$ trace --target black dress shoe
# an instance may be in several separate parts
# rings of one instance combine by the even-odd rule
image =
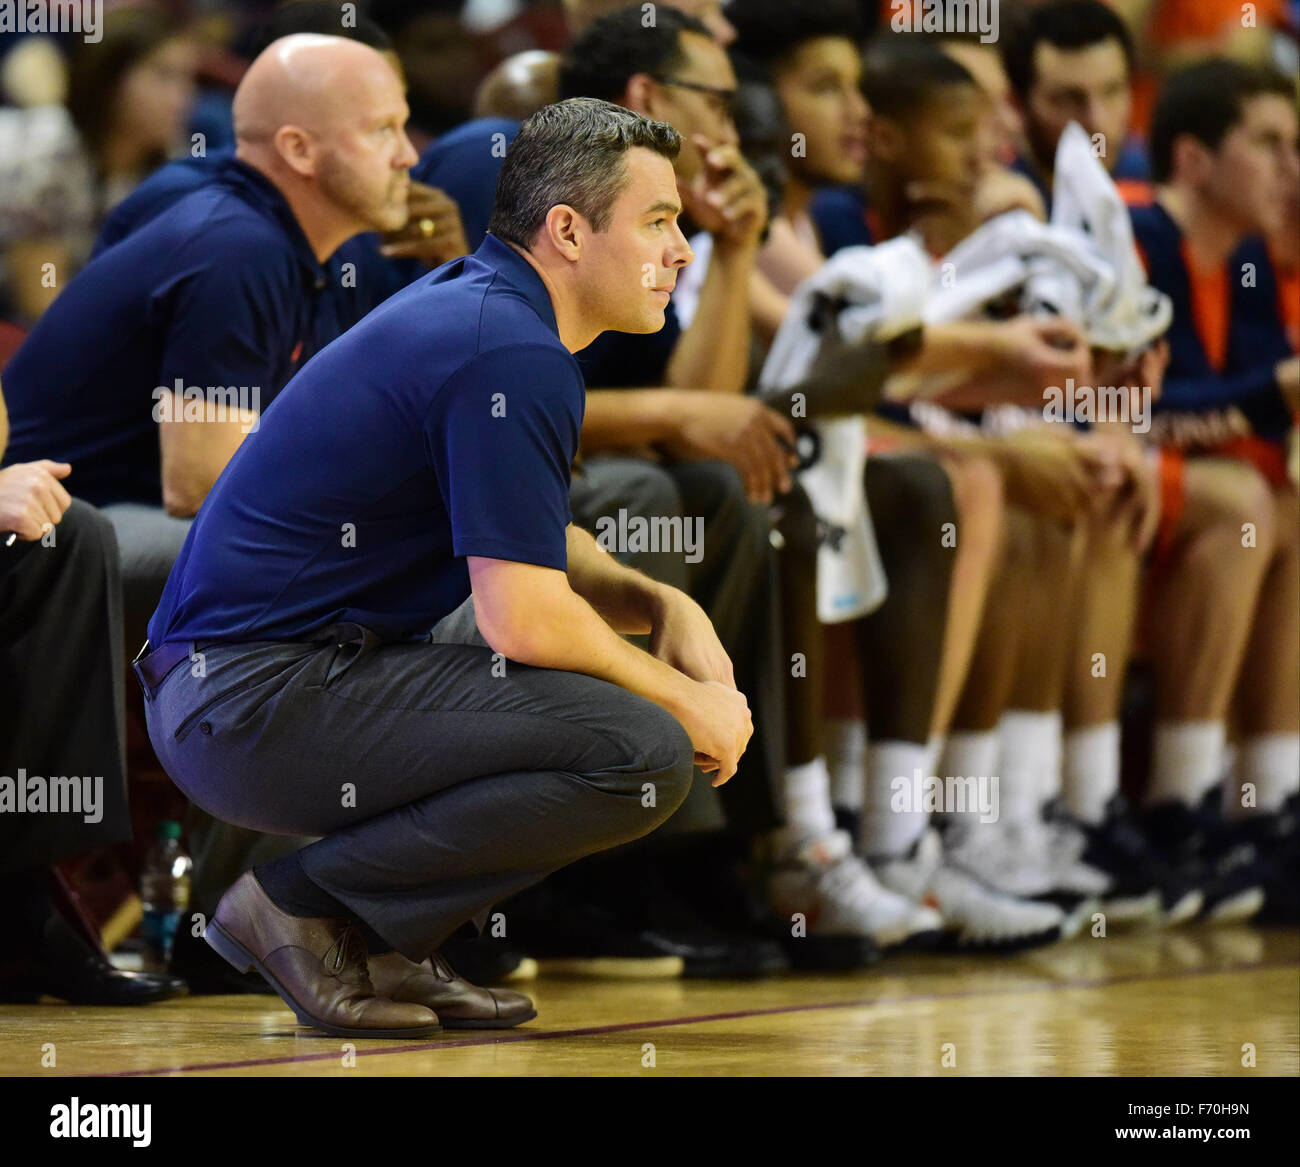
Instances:
[[[189,989],[183,980],[166,974],[128,972],[115,968],[102,954],[87,943],[56,913],[47,920],[42,938],[33,941],[29,955],[19,955],[0,964],[0,999],[9,1002],[31,1002],[43,995],[53,996],[78,1005],[140,1005],[186,995]]]
[[[540,897],[533,888],[505,908],[513,926],[513,935],[536,959],[548,961],[548,970],[597,973],[608,976],[661,976],[706,979],[749,979],[788,971],[789,964],[780,948],[769,939],[709,924],[664,884],[652,856],[638,855],[620,861],[619,879],[633,873],[636,881],[620,886],[611,863],[600,869],[601,881],[546,881]]]
[[[518,970],[529,957],[503,940],[486,936],[473,938],[455,938],[445,941],[440,950],[447,962],[454,966],[465,980],[478,985],[495,985],[504,981]]]
[[[257,973],[239,973],[207,944],[201,936],[194,938],[188,928],[182,927],[176,932],[171,961],[171,972],[185,980],[192,996],[249,994],[276,995],[274,989]]]

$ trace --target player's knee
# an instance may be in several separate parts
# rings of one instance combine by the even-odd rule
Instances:
[[[867,464],[865,477],[867,496],[874,524],[884,540],[889,540],[889,532],[907,531],[909,539],[922,532],[934,532],[935,538],[930,542],[937,548],[941,547],[939,536],[945,523],[955,523],[958,517],[953,490],[947,473],[939,463],[929,458],[906,456],[901,457],[870,459]]]
[[[1235,478],[1228,500],[1227,519],[1230,535],[1240,534],[1242,547],[1271,552],[1280,534],[1277,510],[1273,491],[1265,479],[1251,467],[1244,467],[1245,472]]]
[[[968,458],[947,465],[956,508],[962,529],[969,535],[992,540],[1001,526],[1005,507],[1004,481],[1001,472],[991,460],[984,458]]]

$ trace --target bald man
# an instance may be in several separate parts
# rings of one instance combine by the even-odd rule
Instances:
[[[319,314],[330,310],[328,259],[343,242],[362,231],[400,229],[407,221],[408,170],[417,158],[404,130],[408,112],[400,80],[386,57],[367,45],[331,36],[300,34],[274,41],[251,65],[233,99],[237,150],[213,182],[183,199],[127,239],[99,255],[68,285],[3,372],[13,431],[7,460],[20,463],[42,457],[71,464],[68,492],[103,509],[116,528],[122,555],[129,655],[134,652],[195,514],[238,445],[260,425],[260,414],[320,343]]]

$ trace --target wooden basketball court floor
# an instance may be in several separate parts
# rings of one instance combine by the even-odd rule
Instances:
[[[50,1004],[0,1006],[0,1075],[124,1077],[190,1075],[262,1076],[761,1075],[1295,1075],[1300,1072],[1300,931],[1199,926],[1169,931],[1115,932],[1104,938],[1082,937],[1046,949],[999,958],[917,954],[887,958],[866,972],[834,976],[797,975],[752,982],[593,980],[542,975],[525,985],[540,1009],[537,1019],[513,1031],[451,1031],[416,1041],[368,1040],[351,1043],[301,1028],[276,997],[237,996],[184,999],[141,1008],[106,1009]]]

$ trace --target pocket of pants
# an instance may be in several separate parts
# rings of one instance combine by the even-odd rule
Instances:
[[[176,728],[173,735],[175,742],[183,742],[200,719],[222,701],[240,691],[243,685],[236,685],[227,688],[207,700],[185,717]]]

